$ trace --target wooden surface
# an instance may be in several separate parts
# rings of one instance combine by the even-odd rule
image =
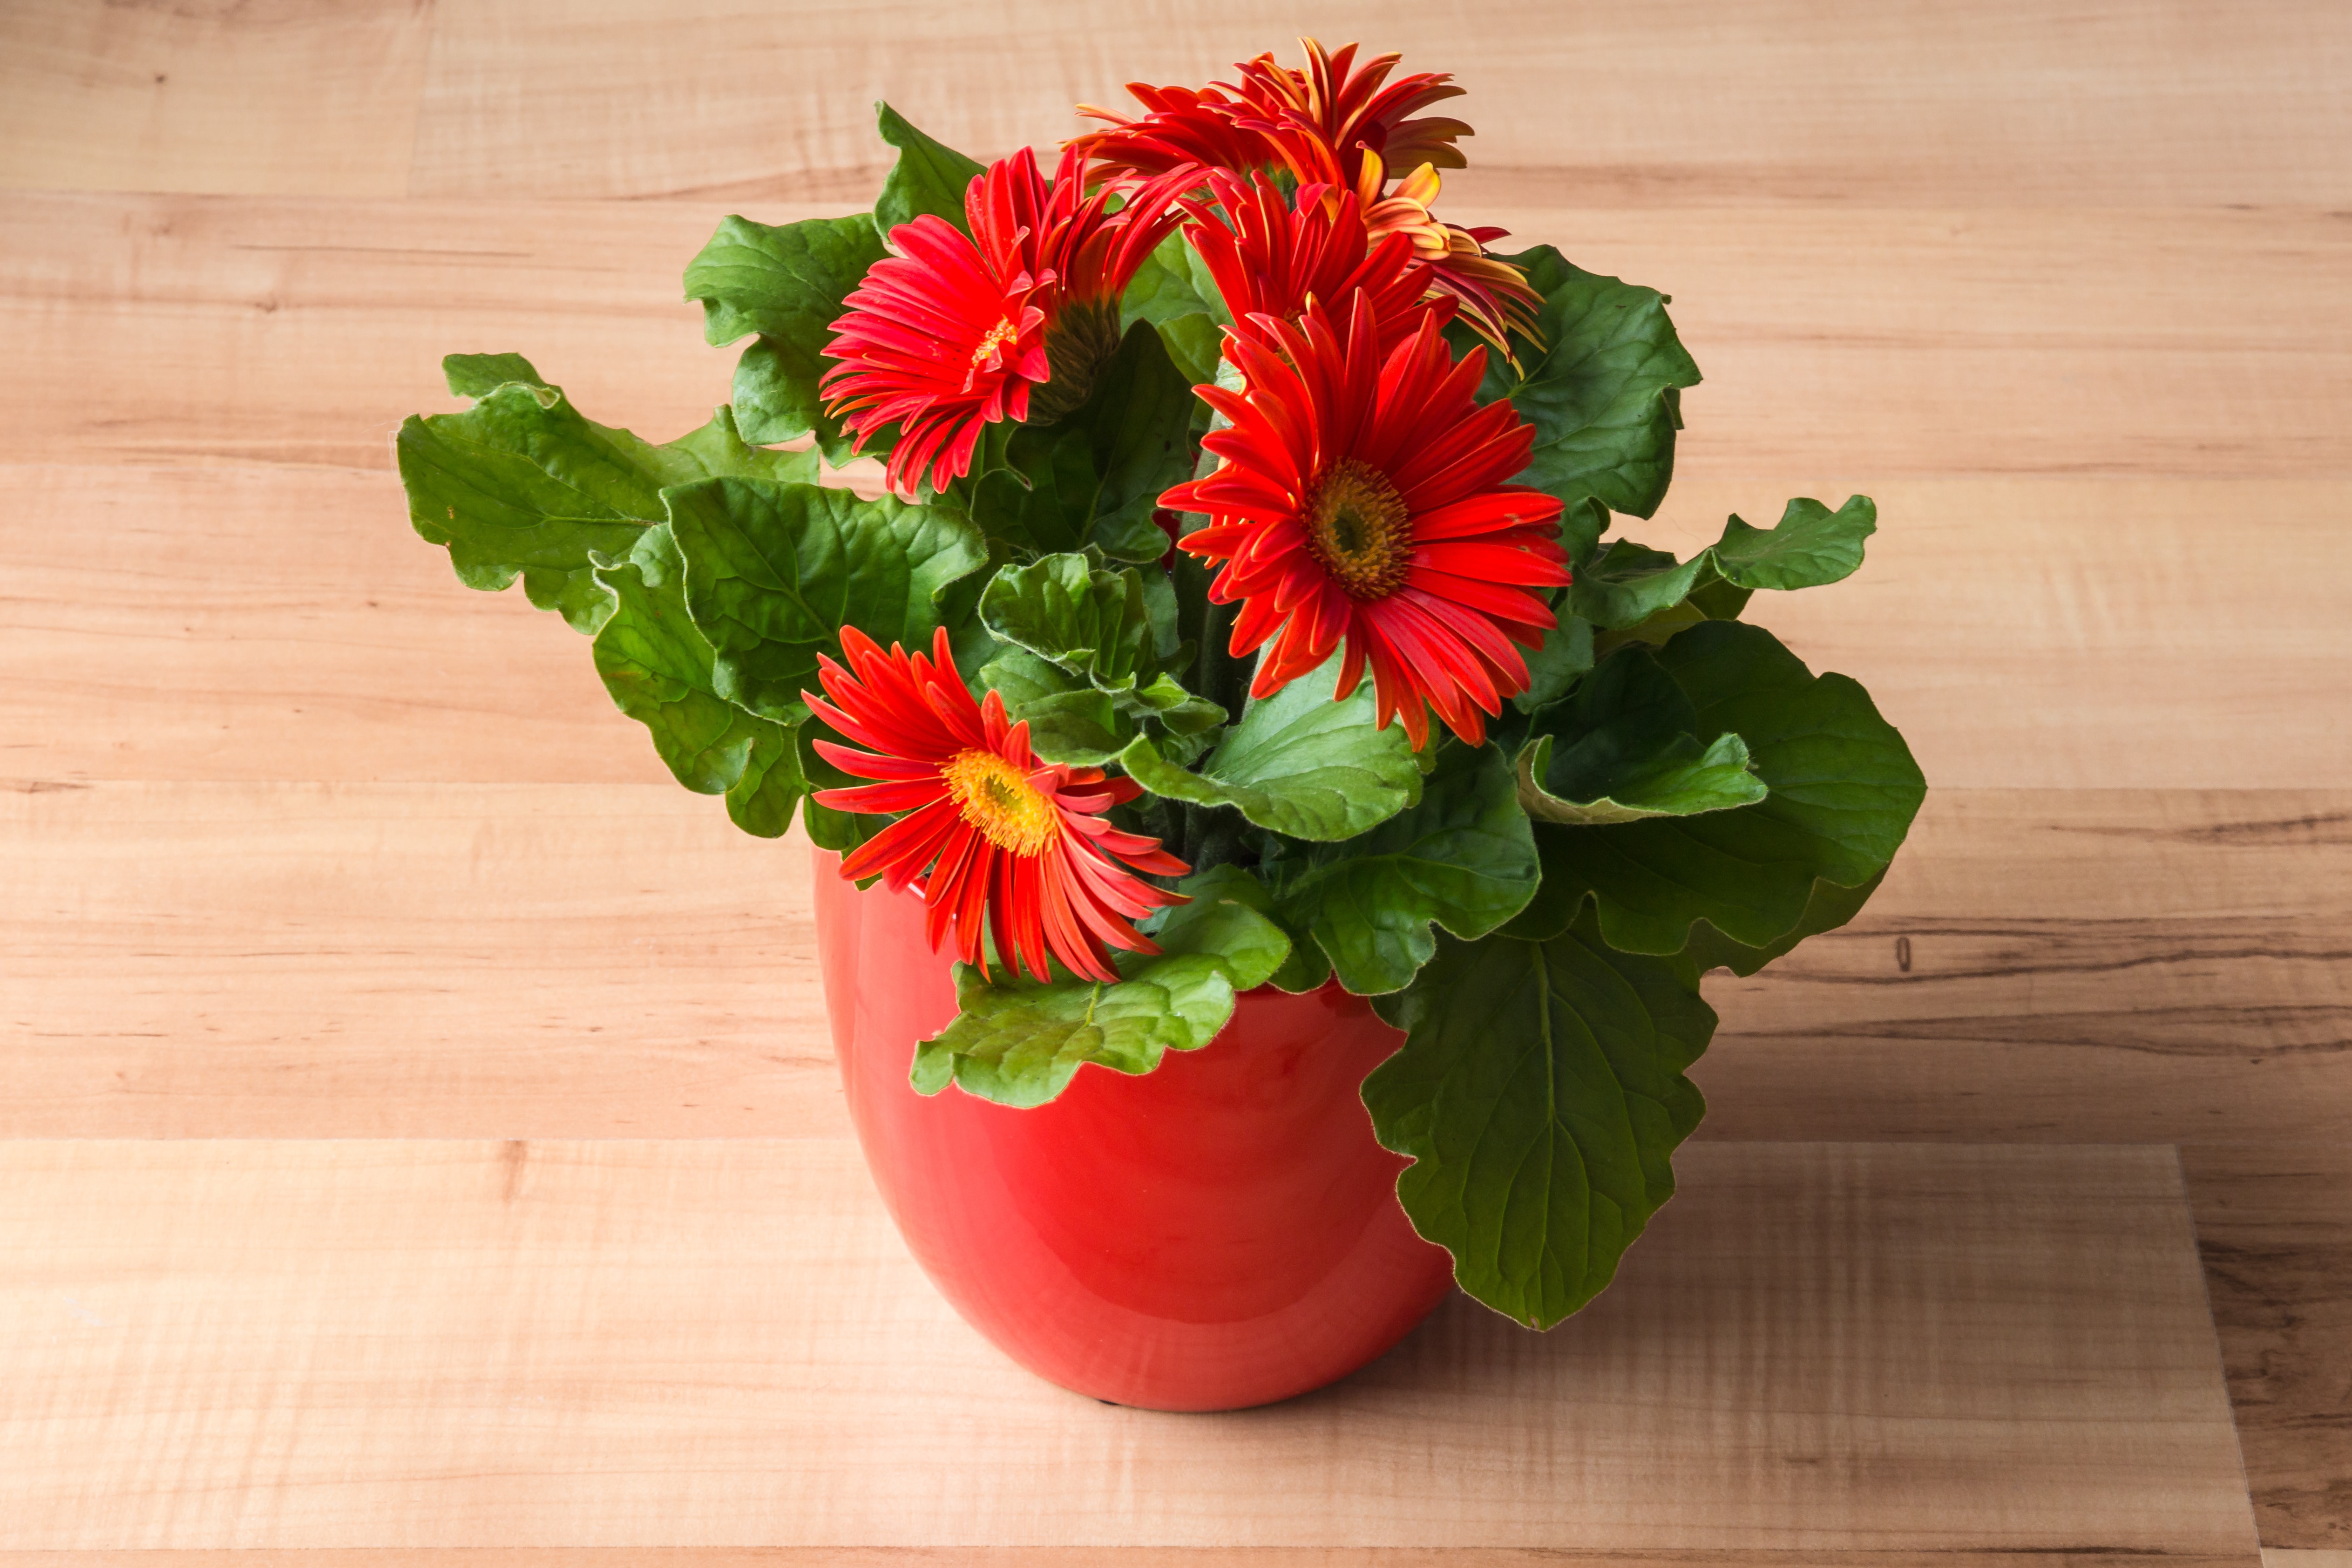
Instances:
[[[959,1547],[575,1548],[339,1548],[143,1551],[130,1560],[145,1568],[1089,1568],[1107,1563],[1120,1568],[2352,1568],[2342,1552],[2264,1551],[2261,1553],[2149,1552],[2141,1549],[1838,1550],[1478,1548],[1239,1547],[1081,1548]],[[0,1551],[0,1568],[87,1568],[98,1553],[67,1549]]]
[[[0,763],[12,776],[77,779],[662,782],[668,774],[604,696],[578,641],[523,603],[456,592],[449,570],[402,527],[405,508],[392,473],[298,465],[184,467],[0,462],[0,546],[12,564],[0,659],[30,678],[0,687]],[[1870,481],[1885,519],[1865,572],[1830,591],[1786,595],[1759,611],[1813,665],[1862,675],[1938,789],[2325,789],[2351,784],[2345,730],[2319,721],[2352,664],[2352,621],[2332,613],[2352,485],[2346,481],[2001,477]],[[1864,482],[1826,470],[1815,475],[1685,479],[1659,519],[1628,529],[1665,548],[1713,542],[1728,512],[1774,521],[1788,494],[1819,494],[1834,505]],[[2218,521],[2261,531],[2263,550],[2214,548]],[[446,394],[418,390],[419,407],[449,407]]]
[[[714,1273],[725,1172],[772,1232],[792,1184],[834,1181],[829,1237],[881,1314],[934,1314],[927,1354],[960,1332],[858,1205],[814,993],[800,847],[751,841],[671,783],[553,619],[461,588],[404,527],[387,440],[401,414],[443,407],[442,352],[520,348],[598,417],[667,437],[723,398],[730,354],[704,346],[677,273],[725,211],[779,220],[863,204],[880,171],[871,99],[979,154],[1053,139],[1126,79],[1192,80],[1287,37],[1245,7],[412,4],[118,5],[47,0],[0,11],[0,1300],[37,1321],[0,1340],[0,1564],[94,1562],[66,1544],[256,1548],[188,1562],[391,1562],[289,1543],[446,1544],[421,1561],[524,1565],[665,1560],[552,1531],[463,1534],[457,1504],[592,1519],[666,1483],[687,1521],[779,1501],[697,1461],[793,1429],[793,1272]],[[1570,1373],[1586,1334],[1780,1325],[1770,1347],[1825,1377],[1917,1334],[1968,1348],[1933,1391],[1976,1412],[1927,1445],[1917,1382],[1839,1384],[1832,1403],[1778,1399],[1743,1341],[1659,1426],[1667,1457],[1698,1466],[1685,1415],[1759,1398],[1801,1423],[1869,1406],[1946,1464],[1912,1510],[1849,1421],[1833,1467],[1764,1467],[1754,1424],[1710,1427],[1748,1458],[1682,1498],[1694,1521],[1849,1487],[1802,1522],[1864,1537],[1596,1533],[1585,1513],[1544,1538],[1612,1563],[2252,1562],[2246,1494],[2273,1568],[2352,1547],[2352,637],[2336,603],[2352,569],[2352,15],[2339,5],[1665,4],[1631,12],[1383,4],[1301,8],[1297,24],[1459,72],[1478,132],[1448,206],[1665,289],[1700,365],[1669,510],[1637,536],[1685,545],[1795,494],[1877,496],[1885,526],[1855,580],[1758,607],[1804,656],[1866,681],[1936,785],[1911,846],[1866,917],[1751,982],[1710,981],[1725,1029],[1697,1073],[1712,1106],[1678,1198],[1600,1310],[1622,1314],[1706,1258],[1694,1237],[1822,1154],[1759,1144],[1885,1142],[1795,1208],[1880,1223],[1900,1210],[1953,1242],[1887,1273],[1839,1230],[1838,1360],[1793,1324],[1822,1279],[1792,1269],[1653,1325],[1589,1316],[1546,1341],[1500,1336],[1458,1301],[1425,1340]],[[2089,1281],[2111,1331],[1968,1337],[2011,1309],[2065,1258],[1919,1213],[1958,1194],[2029,1207],[2036,1236],[2138,1237],[2152,1279],[2168,1266],[2154,1198],[2033,1209],[2019,1173],[2068,1169],[2109,1195],[2170,1166],[2144,1146],[2179,1145],[2244,1463],[2238,1526],[2153,1542],[2157,1522],[2210,1496],[2202,1417],[2150,1426],[2182,1460],[2160,1489],[2045,1464],[2030,1373],[2074,1355],[2109,1411],[2193,1404],[2182,1289]],[[538,1364],[611,1329],[510,1257],[540,1239],[629,1312],[698,1281],[730,1310],[656,1325],[680,1359]],[[1433,1566],[1446,1558],[1391,1531],[1389,1550],[1150,1551],[1132,1562]],[[1482,1424],[1559,1439],[1451,1484],[1498,1486],[1573,1457],[1574,1401]],[[1535,1541],[1525,1500],[1463,1515],[1445,1541]],[[1972,1482],[2030,1529],[1933,1533]],[[682,1446],[516,1464],[640,1427]],[[1087,1405],[1041,1451],[1087,1484]],[[1926,1194],[1855,1182],[1906,1158],[1952,1177]],[[448,1139],[531,1140],[512,1204],[495,1158]],[[1090,1562],[946,1545],[888,1562]],[[955,1399],[993,1374],[977,1352],[940,1362]],[[691,1562],[882,1561],[816,1549]],[[2085,1496],[2087,1534],[2033,1533]],[[887,1494],[937,1503],[945,1465]],[[1004,1373],[1011,1408],[1059,1398]]]
[[[1114,1408],[1044,1384],[995,1354],[924,1285],[873,1194],[854,1142],[826,1141],[18,1142],[5,1151],[0,1332],[21,1352],[0,1401],[0,1511],[18,1544],[63,1547],[727,1544],[1346,1546],[1958,1550],[2073,1547],[2252,1557],[2252,1527],[2173,1152],[2168,1149],[1766,1143],[1702,1145],[1684,1160],[1684,1191],[1617,1288],[1563,1331],[1532,1336],[1458,1295],[1394,1354],[1321,1394],[1209,1420]],[[132,1458],[173,1507],[130,1511],[88,1482]]]
[[[847,1134],[815,971],[803,842],[751,840],[677,785],[100,782],[0,792],[16,898],[0,908],[0,948],[21,956],[0,1061],[0,1135],[688,1137]],[[1711,1103],[1698,1136],[2105,1142],[2269,1147],[2283,1137],[2331,1145],[2352,1092],[2344,973],[2352,911],[2352,792],[1936,791],[1881,893],[1862,919],[1754,979],[1707,982],[1723,1026],[1695,1073]],[[2342,1185],[2321,1181],[2301,1201],[2324,1206]],[[608,712],[615,742],[637,738]]]
[[[2352,464],[2352,433],[2336,416],[2352,392],[2352,222],[2313,210],[1605,208],[1480,207],[1526,239],[1570,248],[1587,266],[1662,288],[1707,381],[1688,394],[1678,476],[1824,485],[1922,476],[2133,474],[2339,480]],[[435,354],[415,360],[419,334],[479,348],[528,342],[537,366],[601,417],[666,438],[702,423],[725,393],[734,353],[703,345],[698,308],[682,301],[678,275],[732,204],[724,199],[509,202],[29,193],[0,213],[0,246],[12,259],[0,316],[27,363],[0,460],[51,462],[261,461],[390,468],[389,434],[404,413],[449,405]],[[843,202],[761,201],[753,209],[766,222],[840,212]]]

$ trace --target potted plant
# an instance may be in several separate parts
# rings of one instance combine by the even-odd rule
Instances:
[[[408,419],[395,443],[415,526],[478,589],[510,584],[589,636],[603,680],[680,780],[765,838],[800,820],[815,847],[817,934],[848,1104],[881,1192],[915,1254],[963,1315],[1034,1371],[1098,1398],[1183,1410],[1255,1405],[1340,1377],[1407,1333],[1453,1283],[1523,1324],[1549,1329],[1594,1297],[1674,1184],[1670,1156],[1704,1109],[1686,1074],[1714,1027],[1698,976],[1719,965],[1744,975],[1855,914],[1884,875],[1925,793],[1906,746],[1853,679],[1814,672],[1747,615],[1753,594],[1828,584],[1860,565],[1874,505],[1792,500],[1770,529],[1730,518],[1717,543],[1683,561],[1612,532],[1664,499],[1693,364],[1656,294],[1433,214],[1466,124],[1423,112],[1461,89],[1307,41],[1302,69],[1260,56],[1208,89],[1147,88],[1045,168],[1025,150],[984,167],[879,110],[896,162],[871,212],[774,226],[730,216],[685,272],[715,345],[746,340],[729,401],[701,430],[661,446],[589,422],[519,354],[453,355],[445,366],[467,411]],[[884,464],[873,500],[831,476],[863,454]]]

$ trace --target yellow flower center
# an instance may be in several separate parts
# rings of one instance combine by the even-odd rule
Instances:
[[[1021,770],[992,752],[976,749],[961,752],[942,765],[941,774],[961,816],[993,845],[1017,856],[1033,857],[1040,853],[1055,833],[1055,810],[1050,800],[1029,784]]]
[[[1402,586],[1412,556],[1409,510],[1402,498],[1381,471],[1353,458],[1342,459],[1318,480],[1308,497],[1304,520],[1310,553],[1350,597],[1362,601],[1384,598]]]
[[[1011,319],[1003,319],[983,335],[971,355],[971,363],[976,366],[983,363],[1005,342],[1016,335],[1018,330]]]

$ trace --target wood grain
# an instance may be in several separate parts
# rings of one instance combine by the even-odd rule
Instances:
[[[853,1143],[824,1141],[645,1143],[16,1142],[0,1151],[13,1200],[0,1215],[0,1311],[20,1352],[0,1365],[0,1493],[12,1546],[87,1547],[735,1544],[1094,1545],[2070,1550],[2252,1556],[2254,1541],[2173,1156],[2164,1149],[1706,1146],[1687,1158],[1683,1189],[1601,1303],[1558,1333],[1530,1336],[1458,1296],[1392,1356],[1323,1394],[1235,1416],[1179,1417],[1108,1407],[1048,1387],[993,1355],[919,1279],[873,1196]]]
[[[0,951],[10,954],[0,1037],[0,1132],[21,1136],[709,1136],[845,1132],[815,971],[803,849],[741,836],[714,802],[662,785],[104,784],[0,792],[0,847],[17,894],[0,909]],[[1706,983],[1724,1025],[1696,1075],[1712,1105],[1702,1137],[2157,1142],[2341,1137],[2352,1128],[2352,971],[2340,950],[2352,920],[2352,795],[2338,792],[1937,792],[1865,917],[1745,983],[1719,973]]]
[[[310,1548],[292,1552],[260,1551],[147,1551],[138,1554],[139,1568],[2352,1568],[2340,1553],[2233,1552],[2223,1553],[2072,1549],[1881,1551],[1632,1550],[1391,1548],[964,1547],[851,1547],[435,1549]],[[86,1568],[89,1552],[0,1551],[0,1568]]]
[[[92,1136],[108,1124],[136,1136],[747,1135],[847,1132],[816,980],[805,842],[750,839],[730,825],[719,805],[667,784],[650,786],[365,786],[318,784],[218,786],[119,785],[0,793],[14,893],[0,909],[7,985],[0,990],[0,1113],[8,1134]]]
[[[1881,894],[1853,925],[1818,939],[1749,981],[1719,974],[1706,984],[1723,1026],[1697,1076],[1711,1098],[1710,1129],[1729,1137],[2034,1138],[2181,1142],[2297,1137],[2341,1139],[2352,1125],[2352,799],[2340,793],[2132,794],[2084,791],[2059,795],[1937,792]]]
[[[615,709],[593,668],[588,641],[520,597],[465,591],[442,551],[415,537],[396,477],[383,470],[286,468],[27,467],[0,470],[16,505],[0,512],[0,544],[17,566],[0,588],[0,661],[20,677],[0,687],[0,774],[26,779],[446,780],[668,783],[644,730]]]
[[[395,196],[406,191],[429,41],[430,0],[178,0],[171,5],[78,3],[74,0],[15,0],[0,11],[0,188]]]
[[[1865,491],[1894,477],[1989,472],[2352,478],[2352,432],[2336,414],[2352,397],[2352,221],[2316,210],[1593,210],[1557,206],[1481,209],[1529,242],[1554,242],[1581,265],[1664,289],[1707,383],[1685,395],[1680,470],[1694,479],[1779,476]],[[591,416],[662,439],[700,424],[726,394],[733,354],[704,344],[677,280],[726,208],[722,202],[386,202],[30,195],[0,214],[0,322],[26,370],[0,392],[0,461],[227,460],[388,466],[390,433],[405,413],[452,406],[436,373],[444,353],[522,349]],[[761,220],[783,222],[863,203],[855,202],[748,204]]]
[[[1451,69],[1472,96],[1447,108],[1477,127],[1462,190],[1495,170],[1501,186],[1563,203],[2208,205],[2341,202],[2352,177],[2352,113],[2339,86],[2352,64],[2352,22],[2325,0],[2233,8],[2105,0],[2056,11],[2028,0],[1988,0],[1967,7],[1674,0],[1632,11],[1506,0],[1475,7],[1307,0],[1275,17],[1245,0],[1145,0],[1118,6],[1029,0],[974,8],[898,0],[765,8],[700,0],[611,0],[590,10],[551,0],[452,6],[439,17],[415,150],[415,191],[424,195],[765,197],[856,195],[881,173],[868,106],[884,97],[950,144],[989,157],[1072,133],[1074,102],[1123,103],[1122,83],[1230,79],[1229,63],[1270,49],[1293,61],[1297,32],[1406,52],[1405,69]]]
[[[617,714],[592,671],[584,641],[511,592],[496,597],[459,590],[442,553],[415,538],[392,476],[352,469],[24,466],[1,469],[0,544],[13,568],[0,593],[0,661],[19,676],[0,689],[0,775],[58,780],[121,778],[655,782],[667,778],[639,728]],[[2352,625],[2331,612],[2336,582],[2352,570],[2352,480],[1895,479],[1874,486],[1885,522],[1861,574],[1828,590],[1762,597],[1750,611],[1815,665],[1862,679],[1938,787],[2325,787],[2352,777],[2352,729],[2303,721],[2344,697]],[[1766,479],[1686,479],[1654,522],[1622,519],[1623,532],[1685,552],[1717,537],[1728,512],[1770,521],[1798,489],[1842,501],[1849,486]],[[2216,518],[2262,518],[2266,552],[2214,552],[2208,544]],[[1984,563],[2031,560],[2032,572],[1987,571]]]
[[[402,414],[444,407],[441,353],[520,347],[599,417],[661,437],[699,423],[724,394],[732,353],[704,346],[676,278],[725,209],[778,221],[864,205],[882,174],[871,99],[981,153],[1056,134],[1129,77],[1186,80],[1308,28],[1458,71],[1479,133],[1444,206],[1664,289],[1702,366],[1669,510],[1635,535],[1685,547],[1792,494],[1875,493],[1886,523],[1859,578],[1760,612],[1817,666],[1855,673],[1912,737],[1937,792],[1870,914],[1751,982],[1709,981],[1725,1026],[1699,1072],[1713,1107],[1685,1174],[1751,1157],[1723,1139],[2181,1142],[2270,1568],[2332,1568],[2352,1540],[2352,1181],[2342,1153],[2352,1116],[2352,850],[2347,634],[2336,608],[2352,471],[2352,10],[2306,0],[2260,7],[1665,1],[1642,10],[1309,5],[1277,28],[1230,0],[1072,10],[1069,3],[740,6],[693,0],[97,4],[34,0],[0,14],[0,308],[11,373],[0,389],[0,1135],[729,1136],[843,1129],[814,986],[799,846],[753,843],[673,784],[597,688],[578,641],[516,600],[465,595],[401,521],[386,442]],[[305,1528],[385,1544],[532,1506],[559,1521],[692,1479],[806,1415],[761,1405],[672,1470],[628,1429],[562,1478],[467,1468],[473,1455],[753,1405],[817,1363],[772,1364],[807,1277],[719,1276],[732,1180],[778,1145],[566,1150],[557,1219],[512,1203],[479,1149],[13,1144],[0,1149],[0,1226],[74,1233],[0,1259],[0,1312],[34,1303],[39,1333],[0,1335],[0,1494],[38,1482],[43,1513],[0,1509],[0,1568],[107,1556],[7,1551],[20,1521],[265,1548]],[[1446,1561],[1986,1566],[2252,1562],[2247,1533],[2215,1547],[2082,1534],[2015,1544],[1758,1552],[1647,1538],[1621,1551],[1134,1548],[1123,1563],[1429,1568]],[[1097,1548],[583,1550],[170,1553],[161,1561],[488,1564],[1102,1562]],[[40,1289],[112,1239],[124,1268],[91,1278],[191,1307],[115,1321],[144,1337],[118,1355]],[[1915,1205],[1900,1234],[1851,1227],[1808,1253],[1876,1282],[1945,1222]],[[71,1384],[28,1424],[10,1383],[79,1333]],[[1801,1496],[1821,1471],[1756,1462],[1723,1497]],[[618,1351],[578,1300],[663,1313]],[[572,1275],[502,1266],[547,1236]],[[928,1292],[865,1274],[884,1317]],[[1774,1317],[1804,1366],[1846,1367]],[[1775,1394],[1784,1430],[1828,1406]],[[1560,1335],[1494,1352],[1572,1357]],[[1754,1373],[1756,1342],[1710,1363]]]
[[[2275,1546],[2336,1549],[2282,1568],[2352,1568],[2352,1151],[2340,1132],[2323,1143],[2265,1142],[2198,1147],[2183,1152],[2213,1307],[2263,1540]]]

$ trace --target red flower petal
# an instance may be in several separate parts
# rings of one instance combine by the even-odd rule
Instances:
[[[1133,874],[1177,876],[1190,869],[1153,839],[1116,830],[1099,814],[1139,795],[1135,781],[1036,760],[1024,722],[1011,722],[998,693],[977,702],[956,671],[946,631],[937,631],[929,657],[879,647],[849,626],[842,635],[844,662],[820,657],[820,678],[829,697],[802,693],[820,720],[871,751],[815,740],[817,752],[845,771],[882,782],[814,793],[816,802],[837,810],[908,813],[844,858],[842,873],[856,879],[880,875],[894,890],[919,882],[927,906],[927,933],[935,952],[952,932],[957,957],[989,973],[992,956],[1015,973],[1048,979],[1049,960],[1090,979],[1115,980],[1110,950],[1157,951],[1129,922],[1154,910],[1186,901]]]
[[[1537,644],[1553,618],[1542,593],[1570,577],[1556,534],[1561,502],[1507,479],[1524,468],[1532,434],[1506,402],[1480,408],[1474,396],[1485,363],[1479,351],[1454,362],[1431,317],[1381,354],[1385,329],[1373,296],[1360,289],[1343,300],[1312,304],[1296,323],[1264,315],[1247,320],[1229,339],[1229,356],[1245,377],[1243,395],[1221,403],[1234,425],[1210,446],[1225,462],[1217,473],[1167,492],[1160,503],[1206,513],[1209,522],[1181,538],[1179,547],[1219,565],[1211,598],[1240,604],[1230,643],[1235,655],[1260,654],[1253,691],[1264,697],[1346,648],[1340,693],[1353,691],[1369,668],[1381,724],[1400,720],[1417,746],[1425,743],[1428,711],[1475,744],[1484,740],[1484,718],[1529,679],[1517,643]]]
[[[969,234],[934,215],[921,215],[885,237],[888,251],[848,297],[826,352],[835,361],[819,380],[827,407],[856,437],[858,449],[889,426],[899,432],[886,464],[888,485],[909,497],[926,483],[935,490],[969,472],[981,431],[986,424],[1028,417],[1030,387],[1053,380],[1048,342],[1063,312],[1116,300],[1149,253],[1185,216],[1173,198],[1194,177],[1188,168],[1170,174],[1160,187],[1134,191],[1118,212],[1108,211],[1108,193],[1085,195],[1082,153],[1066,153],[1050,185],[1025,148],[975,175],[965,195]]]

